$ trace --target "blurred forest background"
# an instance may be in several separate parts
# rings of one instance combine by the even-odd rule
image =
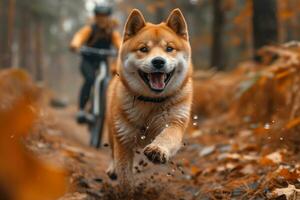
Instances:
[[[292,40],[298,40],[300,36],[300,16],[298,11],[300,7],[300,2],[296,0],[116,0],[108,1],[114,5],[114,17],[120,22],[119,31],[121,32],[128,13],[134,8],[140,9],[148,20],[156,23],[165,19],[171,9],[178,7],[182,10],[187,19],[189,25],[193,52],[193,60],[196,69],[208,69],[213,67],[217,69],[226,70],[233,69],[241,61],[253,58],[255,50],[265,44],[266,40],[272,43],[281,43]],[[54,91],[58,97],[67,101],[76,101],[79,87],[81,83],[79,68],[79,55],[71,54],[67,49],[72,36],[82,26],[91,21],[93,7],[96,0],[0,0],[0,68],[15,67],[27,69],[37,82],[38,81]],[[258,33],[263,29],[268,29],[261,34],[266,38],[253,39],[254,32]]]

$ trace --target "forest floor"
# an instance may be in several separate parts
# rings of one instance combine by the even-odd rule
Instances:
[[[270,138],[263,138],[264,142],[258,141],[255,124],[249,124],[248,128],[230,127],[230,123],[225,123],[217,126],[213,119],[209,118],[198,127],[199,120],[195,115],[193,124],[198,126],[191,133],[186,135],[183,146],[179,153],[166,165],[154,165],[138,152],[134,169],[135,173],[135,200],[155,199],[162,200],[225,199],[266,199],[275,187],[283,188],[293,183],[300,188],[299,177],[294,169],[299,170],[299,155],[290,150],[286,149],[286,144],[277,144],[275,149],[269,146],[272,146]],[[46,108],[50,119],[45,120],[40,127],[42,132],[36,131],[27,141],[27,146],[37,155],[44,160],[49,160],[64,167],[69,172],[69,186],[68,191],[60,200],[100,199],[111,200],[118,199],[118,191],[117,182],[109,180],[105,172],[110,160],[110,147],[106,144],[99,150],[88,147],[88,131],[77,125],[74,118],[76,110],[73,106],[63,109]]]
[[[287,199],[296,200],[300,199],[300,150],[299,146],[300,104],[300,68],[299,45],[295,47],[285,46],[265,49],[262,53],[262,60],[260,64],[251,62],[243,63],[236,71],[225,73],[214,73],[200,72],[195,75],[195,93],[192,118],[190,127],[185,136],[182,148],[174,158],[165,165],[152,165],[140,152],[136,152],[136,161],[134,165],[135,200],[170,200],[231,199]],[[120,199],[117,181],[110,181],[105,172],[110,160],[110,149],[108,143],[98,150],[88,147],[89,134],[85,128],[76,124],[75,119],[76,108],[73,104],[66,107],[50,107],[49,97],[43,97],[39,102],[37,107],[30,102],[24,102],[30,104],[29,109],[24,111],[28,123],[32,124],[31,133],[24,141],[26,148],[39,159],[33,162],[20,148],[14,147],[14,143],[7,147],[19,154],[29,165],[18,165],[18,169],[12,169],[13,158],[8,156],[6,162],[0,164],[10,166],[6,170],[23,175],[14,178],[29,176],[36,174],[41,165],[31,163],[48,163],[62,169],[62,174],[48,167],[46,171],[37,176],[37,183],[32,182],[25,184],[37,184],[33,188],[43,185],[41,179],[46,181],[47,189],[61,194],[61,187],[58,183],[65,181],[66,189],[60,200],[100,199],[107,200],[113,200]],[[6,114],[2,116],[0,111],[0,123],[2,118],[14,123],[14,127],[25,127],[24,131],[29,129],[22,122],[15,119],[16,113],[22,118],[22,114],[17,106],[10,106],[11,111],[4,110]],[[5,143],[15,141],[15,135],[0,136],[0,152],[0,156],[6,155]],[[20,96],[19,90],[25,89],[13,80],[15,88],[5,91],[14,95]],[[6,85],[4,73],[0,78],[0,88],[11,87],[8,80]],[[0,126],[1,132],[12,129],[11,124],[7,123]],[[29,120],[31,113],[38,113],[33,120]],[[13,105],[13,98],[6,94],[6,98],[10,99],[9,103]],[[0,106],[4,102],[0,95]],[[0,191],[3,184],[0,178]],[[49,191],[45,191],[42,195],[46,196]],[[28,96],[28,92],[24,92],[23,96]],[[4,170],[0,167],[0,176]],[[31,195],[37,190],[31,189]],[[31,200],[35,198],[24,198],[24,200]]]

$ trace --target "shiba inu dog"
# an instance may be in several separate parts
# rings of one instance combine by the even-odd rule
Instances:
[[[158,24],[153,24],[146,22],[140,11],[135,9],[131,13],[127,20],[123,37],[123,42],[119,51],[118,66],[118,76],[114,77],[109,86],[108,92],[107,115],[107,120],[113,160],[107,172],[112,179],[118,177],[121,184],[130,184],[132,177],[132,169],[134,154],[137,149],[142,149],[144,155],[152,162],[158,164],[166,163],[180,148],[184,132],[189,122],[192,98],[192,76],[191,53],[187,25],[185,20],[180,10],[178,9],[173,10],[165,22]]]

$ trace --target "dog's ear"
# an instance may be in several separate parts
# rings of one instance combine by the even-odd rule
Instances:
[[[141,30],[146,24],[145,20],[141,12],[137,9],[133,9],[133,10],[129,16],[126,23],[124,33],[123,40],[125,41],[136,34],[137,34],[137,32]]]
[[[182,13],[179,8],[173,10],[167,19],[166,24],[169,27],[177,34],[182,37],[188,40],[188,31],[186,22],[184,17]]]

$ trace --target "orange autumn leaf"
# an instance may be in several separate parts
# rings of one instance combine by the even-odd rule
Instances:
[[[197,167],[196,166],[192,166],[191,169],[191,173],[194,175],[198,174],[201,170]]]
[[[296,172],[298,171],[294,170],[296,171],[290,171],[289,169],[283,168],[279,170],[278,175],[285,178],[285,180],[290,181],[294,181],[300,178],[300,174]]]
[[[293,17],[294,16],[294,12],[291,10],[286,10],[279,12],[279,15],[280,19],[285,20],[287,20]]]
[[[264,157],[260,159],[259,162],[261,165],[266,166],[274,165],[274,162],[271,160],[265,157]]]
[[[275,79],[280,80],[285,78],[291,74],[291,71],[289,70],[285,70],[287,71],[284,71],[280,73],[275,75]]]
[[[271,165],[275,165],[281,163],[283,159],[282,153],[280,152],[274,152],[272,153],[267,155],[261,158],[259,162],[260,164],[266,166]]]
[[[258,135],[262,135],[268,133],[269,131],[269,129],[267,129],[264,127],[259,127],[255,129],[254,130],[253,132]]]
[[[288,122],[285,127],[286,127],[287,131],[288,130],[297,126],[300,124],[300,117],[296,117],[298,118],[295,118]]]
[[[258,84],[261,88],[262,87],[267,83],[268,77],[264,76],[263,75],[259,81],[258,80]]]

